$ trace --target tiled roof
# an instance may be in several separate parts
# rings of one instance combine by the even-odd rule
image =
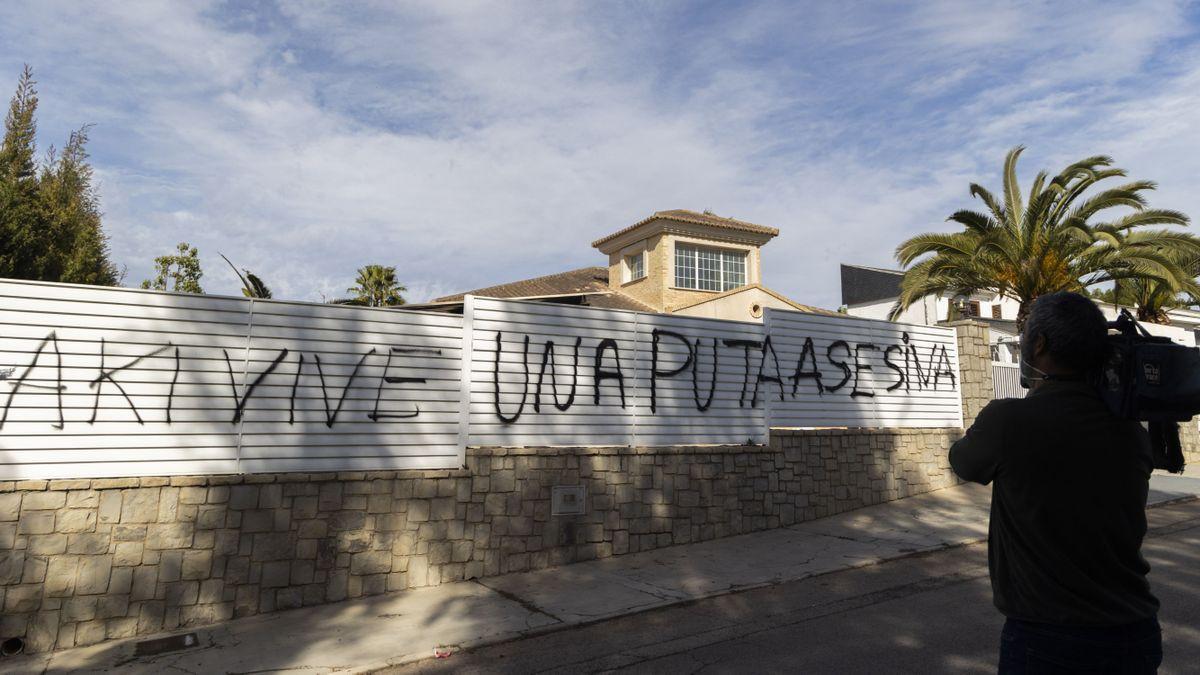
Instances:
[[[651,307],[609,287],[609,270],[604,267],[588,267],[550,275],[497,285],[434,299],[432,303],[461,302],[466,294],[497,298],[540,298],[549,299],[568,296],[585,296],[582,303],[588,306],[649,312],[654,311]]]
[[[587,267],[560,273],[486,287],[454,295],[435,298],[432,302],[459,301],[467,294],[489,297],[505,298],[560,295],[594,292],[606,292],[610,290],[608,283],[608,270],[604,267]]]
[[[707,225],[722,228],[775,236],[779,235],[779,229],[724,217],[682,209],[675,209],[658,212],[634,224],[593,242],[592,246],[597,247],[613,239],[655,220],[668,220],[685,223]]]
[[[644,312],[656,312],[653,308],[619,291],[612,291],[602,294],[588,295],[583,297],[583,305],[600,308]]]

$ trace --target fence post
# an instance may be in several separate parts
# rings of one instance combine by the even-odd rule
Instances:
[[[235,402],[235,411],[245,399],[249,382],[254,316],[254,298],[248,298],[246,343],[241,384],[240,399]],[[237,437],[235,455],[235,460],[238,474],[243,473],[241,466],[244,422],[245,418],[244,414],[238,417],[237,426]]]
[[[765,398],[764,409],[764,418],[763,422],[764,426],[761,439],[764,445],[770,445],[770,431],[772,423],[774,409],[773,400],[768,389],[768,394]],[[762,340],[764,345],[771,335],[771,318],[774,310],[768,306],[763,309],[762,334]],[[762,358],[766,358],[765,352]]]
[[[630,390],[632,403],[630,407],[631,413],[628,418],[629,428],[627,436],[628,447],[632,449],[638,447],[638,425],[640,400],[638,396],[640,389],[640,371],[638,364],[641,324],[640,320],[641,312],[634,312],[633,338],[632,342],[633,346],[631,360],[633,366]]]
[[[466,451],[470,435],[470,421],[471,387],[473,355],[473,320],[475,300],[475,296],[467,294],[464,298],[463,310],[460,383],[460,397],[458,429],[459,462],[461,466],[466,467]]]

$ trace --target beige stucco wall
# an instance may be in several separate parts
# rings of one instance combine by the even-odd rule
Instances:
[[[749,287],[737,293],[715,298],[707,302],[677,310],[676,314],[698,317],[729,320],[762,322],[762,309],[768,307],[785,310],[796,310],[791,305],[756,287]],[[756,317],[753,309],[756,305],[760,308]]]
[[[609,255],[609,283],[611,288],[618,289],[627,295],[650,306],[656,311],[666,311],[663,302],[664,288],[669,274],[673,271],[667,264],[663,235],[657,234],[629,245]],[[640,250],[644,252],[646,277],[626,283],[624,273],[624,258]]]

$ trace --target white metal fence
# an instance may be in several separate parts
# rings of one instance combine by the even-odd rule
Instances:
[[[1020,386],[1020,367],[1016,364],[1001,362],[992,362],[993,376],[994,398],[1024,398],[1028,390]]]
[[[960,426],[961,408],[954,334],[952,329],[770,310],[761,324],[468,297],[463,316],[432,313],[0,280],[0,479],[22,478],[461,467],[466,446],[677,445],[765,442],[771,426]]]

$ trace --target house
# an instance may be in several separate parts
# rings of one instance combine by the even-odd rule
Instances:
[[[1013,299],[986,292],[977,292],[968,297],[945,294],[927,297],[905,309],[896,319],[901,322],[934,325],[951,317],[976,319],[989,325],[993,361],[1016,363],[1019,359],[1016,320],[1020,304]],[[848,264],[840,264],[842,304],[845,312],[853,316],[886,320],[899,297],[901,281],[904,275],[903,271]]]
[[[993,361],[1015,363],[1019,361],[1019,336],[1016,324],[1019,303],[1011,298],[988,292],[977,292],[968,296],[947,294],[928,296],[907,308],[897,317],[898,321],[933,325],[952,317],[951,307],[955,318],[971,318],[989,325]],[[903,271],[846,264],[840,266],[843,309],[850,315],[878,319],[887,319],[898,298]],[[1179,344],[1195,347],[1200,341],[1200,312],[1189,309],[1173,309],[1167,312],[1172,322],[1168,325],[1144,324],[1150,333],[1170,337]],[[1098,303],[1103,313],[1113,321],[1121,309],[1109,303]]]
[[[658,212],[591,243],[607,260],[607,265],[584,268],[472,290],[405,307],[460,312],[466,295],[548,302],[732,320],[761,321],[765,307],[807,312],[832,313],[825,310],[800,304],[762,284],[761,248],[779,235],[779,229],[715,215],[679,209]]]

